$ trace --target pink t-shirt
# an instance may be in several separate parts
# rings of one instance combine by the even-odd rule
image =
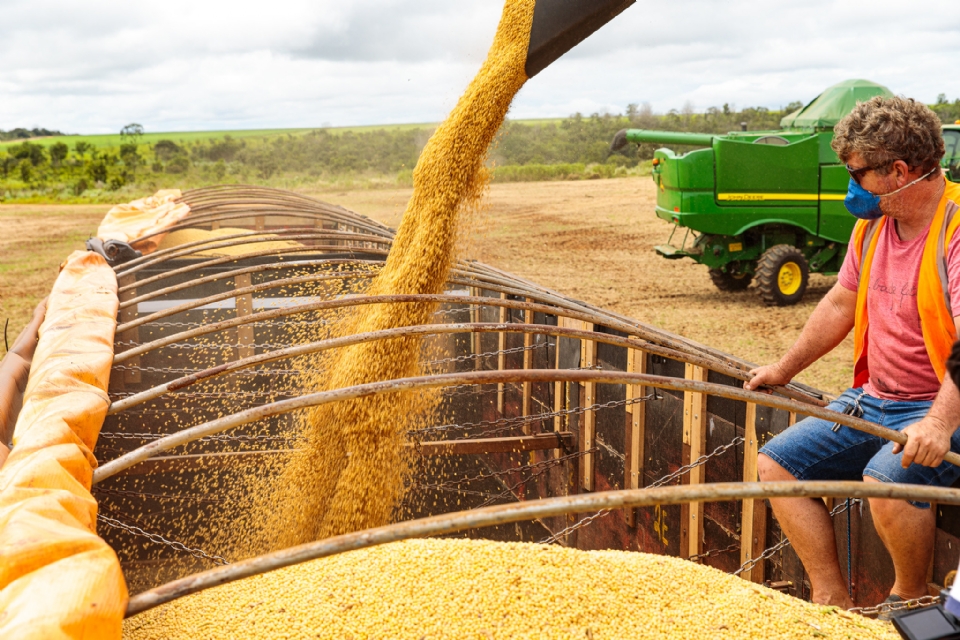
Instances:
[[[888,219],[881,230],[871,269],[867,299],[869,323],[868,356],[870,379],[863,389],[870,395],[881,399],[914,401],[935,399],[941,385],[929,360],[923,338],[917,304],[917,285],[922,255],[929,228],[910,241],[900,241],[894,220]],[[960,312],[960,242],[952,242],[947,253],[949,289],[952,309],[956,317]],[[839,274],[840,285],[857,292],[860,266],[854,254],[852,240]]]

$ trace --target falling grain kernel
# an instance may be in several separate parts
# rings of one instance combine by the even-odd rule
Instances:
[[[507,0],[489,56],[447,120],[436,131],[423,150],[413,176],[414,190],[385,266],[365,292],[369,294],[441,294],[455,257],[455,246],[462,214],[476,206],[490,179],[484,164],[488,149],[506,115],[512,99],[526,80],[524,68],[535,0]],[[263,525],[260,539],[277,548],[388,523],[401,499],[408,467],[402,446],[412,421],[423,420],[436,407],[436,394],[408,393],[383,395],[316,408],[306,421],[305,438],[308,444],[294,458],[268,492],[262,512],[271,514]],[[418,337],[358,344],[323,360],[327,375],[306,379],[305,388],[333,389],[418,375],[422,340]],[[383,305],[361,308],[345,317],[333,331],[345,335],[427,323],[435,310],[434,303]]]
[[[893,640],[899,637],[892,626],[787,596],[702,565],[677,558],[625,551],[586,551],[534,544],[452,539],[424,539],[389,544],[304,563],[200,592],[138,615],[124,622],[124,637],[133,640],[199,640],[209,638],[376,638],[433,640],[471,638],[591,638],[598,640],[630,638],[682,639],[723,638],[855,638],[859,640]]]

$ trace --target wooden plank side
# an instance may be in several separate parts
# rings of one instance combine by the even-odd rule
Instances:
[[[583,419],[583,426],[581,434],[581,451],[588,451],[595,446],[596,432],[596,411],[591,409],[585,409]],[[593,453],[585,453],[581,462],[582,478],[582,488],[586,491],[594,491],[595,457]],[[589,340],[583,340],[581,344],[582,353],[581,358],[582,368],[591,369],[596,365],[596,342]],[[584,407],[589,407],[596,403],[596,383],[587,381],[584,385]],[[583,329],[587,331],[594,331],[594,324],[584,322]]]
[[[532,348],[534,338],[533,334],[527,333],[523,336],[524,342],[523,365],[523,370],[528,370],[533,369],[533,352]],[[525,417],[531,415],[532,382],[524,382],[522,385],[522,415]],[[524,324],[534,324],[534,312],[527,309],[524,313]],[[523,427],[523,432],[526,436],[532,433],[532,424],[529,422],[524,422]],[[534,301],[530,298],[526,298],[527,303]]]
[[[690,464],[704,454],[706,434],[705,426],[706,416],[706,395],[702,393],[684,392],[683,464]],[[681,537],[681,558],[702,554],[703,526],[703,503],[690,503],[682,510]],[[685,378],[689,380],[707,381],[707,370],[702,367],[685,364]],[[703,466],[692,469],[682,477],[681,483],[692,485],[703,483]]]
[[[762,553],[762,542],[765,538],[765,526],[763,536],[754,530],[758,524],[756,518],[762,512],[765,517],[766,509],[765,501],[751,500],[744,500],[742,504],[741,519],[741,565],[756,557],[756,550],[759,545]],[[755,403],[747,403],[745,420],[743,482],[753,482],[757,480],[757,454],[759,447],[756,428],[757,408]],[[762,563],[758,563],[752,569],[742,572],[741,577],[747,580],[755,582],[763,582],[763,570]]]
[[[644,401],[627,405],[627,418],[625,426],[626,430],[624,441],[625,446],[624,487],[628,489],[638,489],[642,487],[644,468],[644,452],[646,416],[645,405]],[[644,351],[629,349],[628,354],[627,372],[643,374],[647,372],[647,355]],[[629,402],[645,395],[645,388],[641,385],[628,385],[626,389],[626,397]],[[637,526],[637,516],[635,508],[628,508],[624,510],[624,515],[627,525],[633,527]]]
[[[506,332],[499,332],[498,337],[498,355],[497,360],[498,364],[497,371],[503,371],[506,367],[506,356],[504,352],[506,348]],[[498,413],[502,416],[504,413],[504,399],[505,387],[504,383],[498,383],[497,404]],[[499,310],[499,323],[507,323],[508,314],[508,309],[502,306]],[[501,300],[507,300],[507,293],[500,293]]]
[[[238,338],[237,357],[240,359],[251,357],[255,354],[255,344],[254,329],[252,325],[248,324],[237,327],[237,334]],[[236,311],[237,317],[241,317],[248,316],[253,314],[253,298],[252,294],[241,295],[236,297]],[[236,290],[252,286],[252,282],[251,273],[236,276],[234,282]]]

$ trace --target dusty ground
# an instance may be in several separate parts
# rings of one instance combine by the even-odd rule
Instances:
[[[614,310],[758,363],[772,362],[796,339],[804,322],[836,278],[814,276],[802,304],[786,308],[763,307],[753,287],[741,293],[722,293],[712,286],[705,267],[686,261],[668,261],[654,254],[652,246],[665,242],[671,226],[653,215],[655,192],[649,177],[594,181],[494,184],[465,254],[579,299]],[[83,206],[1,205],[0,220],[5,232],[0,237],[0,320],[10,317],[10,341],[25,323],[33,306],[49,291],[61,260],[93,233],[108,206]],[[407,189],[311,193],[321,199],[342,205],[396,227],[411,191]],[[835,394],[847,386],[852,376],[852,339],[847,341],[797,379]]]
[[[36,304],[48,294],[57,275],[59,266],[72,250],[83,248],[85,240],[94,234],[108,207],[103,205],[0,205],[0,301],[0,325],[8,320],[7,340],[11,344],[29,319]]]

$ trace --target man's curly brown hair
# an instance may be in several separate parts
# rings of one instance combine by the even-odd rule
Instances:
[[[918,168],[924,173],[931,171],[939,164],[945,152],[940,120],[934,112],[925,105],[910,98],[896,97],[886,98],[878,96],[856,105],[852,112],[842,119],[834,128],[835,135],[831,145],[843,163],[847,163],[852,153],[859,153],[867,166],[876,167],[881,174],[888,175],[894,161],[903,160],[912,170]]]

